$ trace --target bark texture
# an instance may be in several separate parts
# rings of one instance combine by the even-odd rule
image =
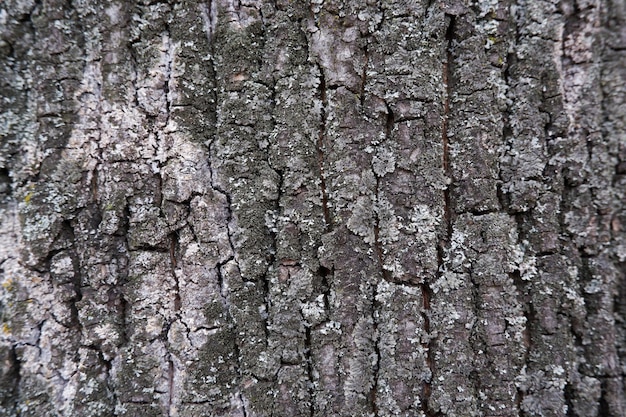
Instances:
[[[626,8],[622,0],[192,0],[172,1],[4,0],[0,12],[0,416],[425,416],[625,416],[626,408]]]

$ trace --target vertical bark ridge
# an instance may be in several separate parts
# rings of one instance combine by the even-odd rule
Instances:
[[[588,32],[583,23],[589,14],[570,18],[572,4],[564,2],[561,6],[564,13],[564,21],[548,20],[543,31],[550,35],[529,42],[536,30],[523,14],[518,16],[519,34],[516,50],[520,51],[532,44],[532,48],[550,50],[555,45],[556,59],[546,62],[544,72],[536,75],[543,90],[539,95],[530,88],[526,90],[525,97],[540,97],[538,106],[545,121],[538,136],[545,144],[545,164],[539,177],[525,183],[521,180],[515,188],[505,183],[504,191],[508,196],[509,210],[519,213],[520,235],[526,251],[520,270],[535,312],[528,316],[528,327],[531,339],[524,375],[519,378],[522,397],[521,408],[526,413],[551,412],[558,413],[563,412],[555,405],[553,410],[541,399],[556,396],[538,383],[528,383],[527,373],[559,371],[559,375],[552,376],[564,381],[565,391],[560,393],[560,399],[572,415],[596,415],[597,410],[582,404],[596,404],[600,390],[600,384],[586,373],[573,357],[581,350],[580,339],[585,333],[584,289],[579,290],[575,281],[584,281],[581,276],[571,275],[572,271],[580,271],[589,254],[577,248],[583,241],[580,236],[586,235],[584,246],[595,247],[598,236],[593,229],[573,231],[571,226],[595,223],[579,219],[590,218],[586,210],[588,198],[593,198],[586,183],[585,160],[590,160],[588,142],[593,139],[593,127],[587,131],[592,135],[580,134],[580,126],[593,124],[594,112],[589,109],[584,117],[574,116],[577,111],[570,94],[581,94],[575,100],[580,103],[596,101],[595,93],[582,87],[572,87],[584,78],[594,79],[594,65],[584,63],[588,44],[580,41],[579,34]],[[530,67],[540,66],[528,54],[518,53],[516,62],[511,68],[511,97],[519,97],[523,82],[519,82],[519,75]],[[547,287],[551,288],[557,282],[557,291],[566,291],[568,301],[556,306],[539,295]],[[532,114],[528,108],[519,111],[519,102],[511,106],[512,134],[525,137],[518,128],[522,114]],[[560,322],[558,318],[545,313],[559,308],[568,309],[571,323]],[[535,201],[528,190],[542,186],[544,190]],[[531,13],[549,13],[550,5],[541,5]],[[545,359],[558,350],[565,361]],[[556,279],[565,265],[570,265],[569,274]],[[571,335],[562,334],[561,328],[570,329]],[[556,243],[559,235],[567,243]],[[536,263],[536,274],[529,268]],[[509,167],[504,163],[505,178]],[[575,206],[586,208],[571,210]]]
[[[552,112],[553,103],[537,104],[537,92],[540,84],[543,92],[538,95],[555,96],[552,59],[540,64],[534,63],[529,65],[527,60],[540,59],[540,52],[522,53],[527,48],[550,51],[550,44],[554,38],[551,30],[558,31],[555,21],[546,20],[544,31],[549,34],[540,40],[530,40],[537,29],[527,20],[517,15],[514,22],[515,36],[512,47],[513,55],[508,56],[505,80],[509,88],[508,95],[511,99],[507,105],[505,139],[511,148],[526,147],[517,158],[503,159],[501,163],[502,193],[507,211],[516,217],[520,256],[516,262],[517,266],[513,276],[525,311],[523,366],[521,374],[516,378],[518,407],[521,413],[540,413],[537,405],[543,401],[537,398],[544,395],[556,403],[540,412],[561,413],[565,408],[559,409],[559,404],[565,405],[567,399],[565,394],[539,388],[540,383],[528,383],[538,371],[546,378],[562,379],[565,366],[559,359],[570,354],[571,342],[561,335],[557,337],[565,346],[559,348],[560,358],[540,358],[544,353],[551,356],[553,347],[547,347],[554,336],[538,336],[542,333],[554,334],[554,318],[547,319],[545,312],[551,309],[539,295],[545,289],[539,289],[544,285],[551,288],[552,273],[542,269],[551,264],[559,264],[555,269],[564,268],[560,257],[552,255],[556,252],[555,241],[558,231],[558,222],[555,215],[559,209],[559,180],[553,177],[551,182],[552,188],[540,185],[544,175],[549,176],[546,141],[550,133],[543,126],[535,131],[537,120],[546,120],[545,113],[536,114],[533,107],[538,106],[540,112]],[[530,84],[520,80],[525,77],[530,66],[543,67],[543,73],[533,75],[533,79],[540,79],[534,91]],[[529,225],[529,211],[533,211],[535,217],[542,218],[541,224]],[[554,113],[546,118],[553,120],[557,130],[559,121]],[[528,143],[529,136],[537,137],[531,146],[521,144]],[[519,171],[511,176],[511,165],[516,166]],[[538,251],[546,256],[545,261],[538,257]],[[512,99],[517,96],[525,97],[524,101]],[[542,327],[549,322],[549,331]],[[543,5],[531,12],[536,13]]]
[[[71,233],[71,224],[89,198],[90,184],[79,177],[74,169],[74,152],[67,152],[72,126],[81,118],[73,96],[80,88],[81,75],[86,64],[82,56],[85,49],[82,27],[71,22],[77,18],[77,9],[55,9],[62,4],[24,4],[3,14],[3,35],[17,29],[21,34],[10,42],[8,65],[20,66],[19,57],[23,54],[30,55],[28,68],[18,69],[17,76],[3,76],[3,98],[20,105],[20,94],[12,94],[11,86],[22,83],[26,108],[19,121],[3,114],[2,153],[3,167],[11,170],[12,183],[11,188],[20,205],[3,205],[3,225],[14,228],[10,235],[31,228],[31,232],[21,239],[2,243],[3,303],[20,308],[15,321],[3,310],[2,350],[8,346],[14,369],[23,362],[17,369],[16,388],[20,394],[9,409],[4,409],[4,400],[1,413],[29,415],[52,412],[57,408],[68,414],[73,410],[72,401],[66,399],[55,406],[45,402],[76,382],[79,364],[89,355],[94,362],[94,373],[102,375],[103,371],[95,353],[81,349],[81,334],[83,330],[76,306],[81,300],[80,283],[81,277],[76,269],[76,239]],[[21,248],[25,261],[17,265],[18,257],[6,253],[20,250],[21,242],[34,246]],[[48,348],[52,359],[46,360],[43,349],[38,344],[42,341]],[[21,219],[17,224],[10,214],[19,210]],[[34,387],[46,393],[38,397],[31,391]],[[50,308],[50,299],[59,300],[56,307]],[[40,211],[35,206],[42,210],[35,221],[29,216]],[[85,192],[81,199],[76,199],[79,188]],[[34,236],[41,226],[44,236]],[[54,215],[45,209],[56,206]],[[54,269],[53,274],[43,272],[46,268]],[[54,185],[59,180],[64,182],[63,187]],[[62,362],[66,370],[58,371]],[[11,132],[13,125],[20,131]],[[58,28],[50,30],[53,23]]]
[[[266,213],[275,211],[281,197],[280,175],[268,161],[267,138],[273,127],[272,112],[274,91],[268,78],[261,72],[263,61],[259,58],[268,43],[261,13],[257,4],[241,5],[222,1],[210,9],[210,21],[217,20],[211,41],[214,54],[217,83],[216,87],[218,108],[217,130],[212,146],[211,166],[215,188],[225,191],[230,209],[229,236],[235,261],[222,267],[226,293],[231,303],[229,309],[235,323],[235,339],[239,357],[238,362],[239,385],[236,390],[240,405],[237,412],[250,415],[270,406],[275,384],[280,363],[272,349],[275,339],[272,292],[277,263],[276,248],[276,234],[264,228]],[[263,190],[263,196],[254,195],[256,190]],[[278,410],[277,405],[269,407]],[[249,241],[248,236],[255,236]]]
[[[520,362],[522,372],[527,368],[532,348],[532,327],[536,320],[535,312],[532,303],[530,302],[529,283],[530,278],[535,271],[535,258],[528,254],[528,242],[524,230],[524,217],[522,213],[511,209],[509,202],[503,188],[506,182],[503,176],[503,161],[500,160],[498,170],[499,179],[498,190],[498,197],[500,205],[504,210],[515,218],[517,237],[516,244],[521,253],[521,258],[516,261],[517,267],[510,273],[517,292],[517,299],[521,306],[523,313],[523,324],[521,341],[523,349],[522,357]],[[508,92],[514,85],[512,74],[517,63],[517,58],[514,52],[520,43],[517,25],[510,14],[506,15],[509,21],[504,38],[504,42],[507,47],[506,56],[501,60],[502,66],[502,80],[504,84],[504,91]],[[511,118],[513,100],[509,100],[505,103],[502,113],[502,138],[504,145],[513,138],[513,128]],[[519,383],[516,383],[515,407],[521,414],[524,401],[524,392],[521,388]],[[500,156],[504,155],[502,149]]]
[[[312,5],[312,24],[317,23],[312,30],[309,50],[322,69],[326,85],[325,128],[327,140],[325,146],[325,184],[329,198],[333,203],[330,209],[333,228],[323,239],[321,264],[333,272],[331,286],[330,321],[319,330],[330,345],[322,351],[330,360],[320,368],[320,392],[333,399],[328,410],[334,410],[333,414],[374,413],[374,400],[372,388],[375,383],[375,371],[371,364],[376,362],[376,342],[373,292],[378,279],[374,233],[375,177],[360,165],[370,159],[362,149],[369,138],[363,137],[361,126],[369,126],[361,115],[359,91],[362,78],[364,55],[362,40],[364,24],[356,20],[356,9],[369,10],[367,5],[348,5],[350,13],[344,14],[336,4]],[[358,225],[361,214],[368,216],[368,223],[360,232],[370,237],[366,240],[350,231],[352,224]],[[333,294],[347,294],[349,299],[332,298]],[[349,173],[349,180],[343,184],[342,173]],[[338,242],[347,242],[346,250],[337,246]],[[339,356],[339,348],[346,353]],[[348,56],[353,55],[358,63]],[[336,55],[335,51],[345,51]]]
[[[403,9],[394,4],[379,4],[378,14],[369,25],[371,32],[367,46],[367,69],[363,107],[366,118],[378,121],[385,129],[370,144],[373,174],[376,179],[374,225],[375,254],[382,267],[382,280],[377,284],[376,301],[377,318],[377,341],[379,370],[376,383],[378,415],[428,412],[428,388],[433,375],[429,360],[431,339],[429,294],[426,288],[436,275],[437,263],[437,213],[444,211],[442,200],[445,178],[441,165],[431,156],[441,157],[441,109],[437,107],[439,92],[423,79],[433,80],[441,75],[440,56],[432,53],[421,55],[415,45],[428,45],[428,51],[437,51],[429,30],[423,29],[430,24],[439,29],[443,18],[425,2]],[[404,309],[387,304],[390,299],[397,299]],[[433,62],[438,62],[439,74],[433,74]],[[411,391],[412,397],[401,394]],[[428,254],[419,258],[416,253]],[[399,370],[393,373],[388,370],[392,368]]]
[[[437,345],[448,357],[440,359],[436,364],[441,376],[435,375],[436,387],[433,394],[433,409],[445,413],[461,409],[486,415],[515,415],[515,376],[521,367],[519,343],[522,337],[523,319],[517,296],[511,288],[516,248],[513,219],[501,211],[499,192],[499,159],[491,149],[501,147],[503,122],[500,110],[503,106],[501,68],[508,44],[503,38],[506,33],[506,8],[499,4],[480,4],[470,7],[449,4],[446,12],[454,17],[454,24],[448,26],[446,37],[450,42],[445,52],[449,109],[445,128],[450,155],[448,172],[451,182],[449,189],[450,222],[449,237],[439,277],[433,286],[433,297],[438,301],[443,294],[450,305],[437,307],[436,313],[439,338]],[[455,356],[471,369],[461,371],[457,365],[452,372],[448,371]],[[454,387],[460,393],[455,396],[450,394]],[[453,343],[450,339],[450,333],[457,334]],[[445,310],[450,318],[441,317]],[[474,242],[467,245],[465,238]],[[467,344],[456,341],[467,339]],[[471,236],[480,237],[477,242]]]

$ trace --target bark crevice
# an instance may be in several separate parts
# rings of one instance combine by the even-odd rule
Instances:
[[[327,88],[324,74],[324,70],[318,63],[319,79],[318,94],[321,105],[320,110],[320,116],[319,133],[317,143],[317,151],[319,174],[319,179],[321,192],[322,206],[326,231],[332,231],[332,218],[330,212],[326,183],[325,166],[325,148],[327,145],[327,137],[326,133],[327,125],[327,115],[328,109]]]

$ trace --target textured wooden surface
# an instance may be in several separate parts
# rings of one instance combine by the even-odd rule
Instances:
[[[625,416],[626,406],[626,7],[621,0],[540,1],[296,0],[121,1],[4,0],[0,10],[0,416],[423,416]]]

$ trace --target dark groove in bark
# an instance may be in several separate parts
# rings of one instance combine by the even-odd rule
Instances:
[[[91,196],[94,203],[97,204],[98,202],[99,195],[98,182],[98,165],[97,163],[92,172],[92,177],[90,182],[91,192]]]
[[[216,273],[221,295],[226,304],[227,313],[232,320],[232,315],[230,311],[230,304],[228,300],[228,294],[225,293],[223,285],[223,276],[221,268],[230,261],[234,261],[238,268],[237,253],[233,241],[231,225],[234,220],[232,197],[226,190],[216,184],[215,173],[212,164],[212,158],[216,156],[213,150],[214,138],[207,146],[208,157],[207,158],[207,163],[209,170],[210,185],[211,189],[224,196],[226,203],[227,214],[226,223],[227,235],[229,244],[232,254],[227,260],[216,265]],[[262,278],[264,291],[263,298],[263,302],[266,314],[263,319],[265,338],[266,344],[269,337],[269,331],[267,314],[269,313],[269,279],[267,278],[268,270],[266,270]],[[236,366],[240,381],[243,377],[243,370],[241,364],[241,354],[238,342],[237,337],[233,337],[233,344],[236,357]],[[247,417],[247,412],[243,395],[239,389],[238,396],[242,404],[242,411],[245,417]],[[274,254],[272,254],[268,265],[272,265],[274,260]],[[278,189],[282,188],[282,174],[280,174],[281,181]],[[241,276],[242,280],[245,281],[245,277]],[[214,59],[211,59],[212,64]]]
[[[178,241],[177,232],[175,231],[170,234],[170,239],[169,252],[171,273],[174,284],[174,313],[176,317],[174,320],[180,320],[181,300],[179,282],[176,273],[177,260],[176,257],[176,252],[178,248]],[[168,366],[168,415],[172,416],[172,406],[174,394],[174,375],[175,371],[173,359],[172,360],[173,354],[169,351]],[[165,341],[167,343],[167,332],[168,334],[172,323],[168,323],[167,330],[164,335]]]
[[[173,392],[174,390],[174,365],[171,354],[170,352],[168,362],[168,399],[167,408],[168,416],[172,415]]]
[[[434,417],[435,415],[428,405],[432,390],[432,380],[434,373],[434,360],[432,352],[432,344],[430,320],[430,300],[432,296],[432,289],[425,283],[420,285],[423,303],[421,315],[424,322],[424,331],[426,334],[427,340],[422,342],[422,346],[426,352],[426,363],[431,373],[429,380],[424,381],[422,389],[422,393],[423,399],[421,403],[422,407],[422,410],[427,417]]]
[[[13,402],[14,406],[14,410],[19,410],[19,407],[21,395],[21,363],[16,351],[17,345],[12,345],[9,358],[10,361],[11,371],[13,375],[14,386],[13,390],[14,400]]]
[[[367,68],[369,61],[368,45],[365,45],[364,50],[364,62],[362,71],[361,76],[360,90],[359,97],[361,108],[363,108],[365,99],[365,88],[367,81]]]
[[[449,181],[452,182],[452,175],[450,167],[449,142],[448,131],[448,125],[450,109],[450,98],[452,89],[451,70],[451,66],[453,59],[451,47],[453,42],[455,17],[450,15],[450,21],[447,28],[445,36],[446,47],[446,54],[443,66],[442,76],[445,90],[444,104],[442,122],[442,163],[444,172]],[[450,197],[450,191],[451,183],[444,189],[444,219],[446,224],[447,230],[446,244],[449,244],[452,233],[452,211]]]
[[[374,372],[374,378],[373,385],[370,392],[370,402],[375,416],[378,416],[377,394],[380,365],[380,352],[379,343],[380,341],[378,327],[378,302],[376,302],[378,279],[372,285],[372,315],[375,362],[373,366]],[[374,210],[375,214],[374,235],[374,244],[377,258],[381,273],[381,279],[391,282],[394,280],[390,272],[384,268],[384,253],[380,236],[380,187],[381,177],[374,173],[376,179],[375,190],[375,205]],[[390,140],[395,120],[394,113],[386,102],[387,114],[385,125],[385,142]]]
[[[322,205],[326,231],[332,231],[332,226],[330,211],[328,205],[328,198],[324,168],[325,159],[324,148],[326,139],[327,119],[327,112],[328,104],[326,92],[326,85],[323,68],[318,65],[318,68],[320,72],[319,97],[322,105],[321,110],[319,133],[317,144],[317,151],[320,176],[320,184],[322,196]]]
[[[528,292],[528,282],[522,280],[520,271],[516,270],[510,274],[518,294],[518,301],[522,307],[523,313],[526,320],[522,336],[522,344],[524,349],[523,356],[523,366],[528,366],[532,344],[531,327],[535,320],[535,313]],[[521,243],[523,233],[524,217],[524,213],[514,213],[510,208],[508,198],[503,191],[501,186],[504,182],[500,162],[498,165],[498,174],[499,182],[497,188],[497,192],[498,200],[503,211],[508,213],[515,219],[517,235],[517,246]],[[503,145],[506,145],[508,139],[512,137],[513,131],[510,120],[511,114],[511,104],[507,103],[506,108],[502,113],[502,137]],[[506,57],[505,63],[502,69],[502,78],[508,90],[511,86],[511,67],[516,58],[514,53],[509,52]],[[518,386],[516,392],[515,403],[517,410],[520,415],[524,415],[522,408],[524,397],[524,391]],[[518,41],[518,36],[515,32],[512,42],[516,47]]]
[[[379,303],[376,301],[378,293],[377,288],[378,280],[372,284],[372,311],[374,351],[375,357],[373,383],[370,393],[370,399],[374,416],[374,417],[378,417],[378,400],[377,395],[379,374],[380,370],[380,363],[381,357],[379,343],[380,343],[380,339],[378,327],[378,313]]]
[[[226,312],[232,322],[235,323],[230,309],[230,305],[229,294],[224,289],[224,277],[222,271],[222,269],[228,262],[233,261],[237,263],[235,256],[235,249],[232,240],[230,230],[230,224],[232,219],[231,202],[230,196],[223,191],[215,188],[212,183],[211,187],[221,193],[225,196],[228,204],[227,229],[229,244],[233,254],[229,258],[224,261],[220,262],[216,265],[216,273],[220,293],[225,305]],[[233,348],[236,361],[236,370],[239,377],[240,383],[243,378],[243,372],[241,364],[241,353],[238,341],[237,336],[233,336]],[[244,417],[247,417],[246,405],[241,390],[239,390],[237,394],[242,405],[242,410]],[[211,170],[211,181],[213,184],[213,174]],[[237,327],[235,324],[235,330]]]
[[[520,218],[520,214],[511,212],[510,205],[507,197],[502,189],[502,184],[505,182],[502,176],[501,160],[498,165],[498,174],[499,182],[497,190],[497,194],[500,204],[504,211],[515,216],[517,226],[518,236],[521,236],[522,232],[522,219]],[[508,139],[512,137],[513,133],[510,120],[511,116],[511,112],[510,103],[507,103],[506,109],[502,113],[503,126],[502,131],[502,136],[503,146],[506,146]],[[511,88],[511,69],[512,63],[515,58],[514,53],[508,53],[502,71],[502,78],[508,90]]]
[[[212,53],[213,52],[212,43],[212,39],[214,35],[216,29],[217,19],[217,1],[212,0],[208,0],[207,4],[201,3],[199,6],[204,26],[206,37]]]
[[[169,123],[171,112],[170,84],[172,79],[172,72],[173,60],[171,31],[166,19],[165,24],[165,29],[168,41],[166,54],[167,58],[166,66],[165,70],[166,74],[164,86],[165,98],[166,106],[165,111],[166,111],[163,129],[166,129]],[[178,248],[178,239],[177,232],[175,231],[170,234],[169,252],[171,273],[174,284],[174,313],[176,317],[174,320],[180,320],[181,301],[179,281],[176,275],[177,260],[176,255]],[[174,379],[175,369],[173,359],[173,354],[168,350],[168,416],[172,416],[172,405],[174,398]],[[163,180],[160,171],[163,164],[159,161],[158,187],[161,188]],[[165,146],[163,134],[161,131],[159,146]],[[161,206],[160,196],[157,196],[157,205]],[[168,332],[172,322],[167,326]],[[165,333],[165,340],[167,343],[167,333]]]
[[[167,128],[170,119],[171,111],[171,106],[172,106],[170,94],[170,84],[172,80],[173,54],[172,48],[173,48],[172,42],[171,32],[169,24],[165,20],[165,29],[167,36],[168,42],[167,47],[168,49],[166,53],[167,59],[165,71],[165,76],[164,87],[166,106],[166,118],[164,124],[164,128]]]
[[[179,281],[176,275],[177,261],[178,239],[178,233],[175,231],[170,234],[169,252],[171,272],[174,284],[174,309],[177,314],[181,308],[181,302]]]
[[[451,64],[453,60],[452,49],[452,44],[454,36],[455,15],[446,15],[449,20],[445,35],[445,55],[442,67],[442,80],[444,85],[443,110],[441,129],[442,151],[442,168],[449,183],[443,191],[444,204],[443,211],[443,218],[445,225],[445,232],[439,239],[437,246],[438,269],[437,273],[439,277],[444,273],[445,251],[449,246],[452,238],[453,224],[450,190],[453,180],[450,165],[450,159],[448,129],[448,125],[450,114],[450,101],[452,89]],[[422,311],[422,317],[427,340],[421,342],[426,352],[426,362],[431,374],[430,380],[424,381],[423,388],[423,397],[421,403],[422,411],[426,417],[434,417],[441,414],[430,408],[429,404],[432,391],[432,379],[435,373],[435,360],[432,352],[435,338],[431,337],[430,320],[429,313],[431,309],[430,301],[433,293],[428,282],[424,281],[420,286],[423,300]]]
[[[615,415],[611,413],[611,408],[607,400],[607,378],[601,378],[601,395],[599,400],[598,409],[598,415],[601,417],[609,417]]]
[[[305,325],[305,348],[306,362],[307,376],[309,381],[308,392],[310,397],[309,400],[309,416],[312,417],[315,415],[315,389],[313,371],[313,360],[311,354],[312,347],[311,328],[310,326]],[[304,322],[304,317],[302,317],[302,318]]]
[[[224,262],[219,262],[216,266],[216,272],[220,294],[224,300],[227,306],[229,306],[228,295],[224,289],[224,277],[222,272],[222,268],[231,261],[234,261],[234,255],[227,258]]]
[[[390,272],[384,269],[384,253],[380,239],[380,213],[379,200],[380,184],[381,178],[374,172],[376,178],[375,191],[375,205],[374,209],[375,213],[374,238],[375,248],[383,279],[391,282],[393,279]],[[391,140],[390,139],[395,119],[392,111],[389,105],[385,102],[387,109],[387,113],[385,129],[385,141]]]
[[[120,347],[126,345],[130,340],[128,333],[128,329],[127,325],[130,308],[130,304],[124,294],[124,287],[128,284],[129,264],[128,260],[129,246],[128,237],[129,229],[130,209],[127,199],[124,202],[124,208],[122,212],[121,236],[123,239],[123,243],[125,250],[126,261],[122,270],[121,270],[119,282],[116,284],[119,291],[119,297],[120,301],[119,308],[120,332]]]
[[[237,373],[240,379],[239,383],[240,385],[243,378],[243,373],[241,365],[241,353],[237,339],[236,335],[233,339],[233,348],[234,354],[236,358],[237,369]],[[243,417],[247,417],[247,413],[246,406],[241,389],[239,389],[237,393],[238,398],[241,402],[242,406]],[[232,316],[230,316],[231,320],[232,320]],[[230,311],[229,314],[230,315]]]
[[[324,308],[327,319],[330,315],[330,297],[331,283],[328,278],[330,276],[332,277],[334,273],[334,269],[329,269],[325,267],[320,266],[318,270],[318,274],[321,278],[321,282],[324,304]]]
[[[573,401],[575,398],[575,390],[571,383],[568,382],[564,388],[564,394],[565,404],[567,408],[566,417],[578,417],[574,411],[574,405]]]
[[[82,332],[82,326],[80,320],[79,312],[78,308],[76,304],[81,301],[83,297],[80,272],[76,270],[72,279],[72,283],[75,293],[74,297],[69,300],[70,304],[71,316],[71,321],[72,325],[76,327],[77,330]]]
[[[127,332],[127,327],[126,325],[129,306],[127,301],[123,294],[123,291],[119,290],[119,311],[118,313],[120,317],[120,346],[118,347],[124,346],[129,340]]]

